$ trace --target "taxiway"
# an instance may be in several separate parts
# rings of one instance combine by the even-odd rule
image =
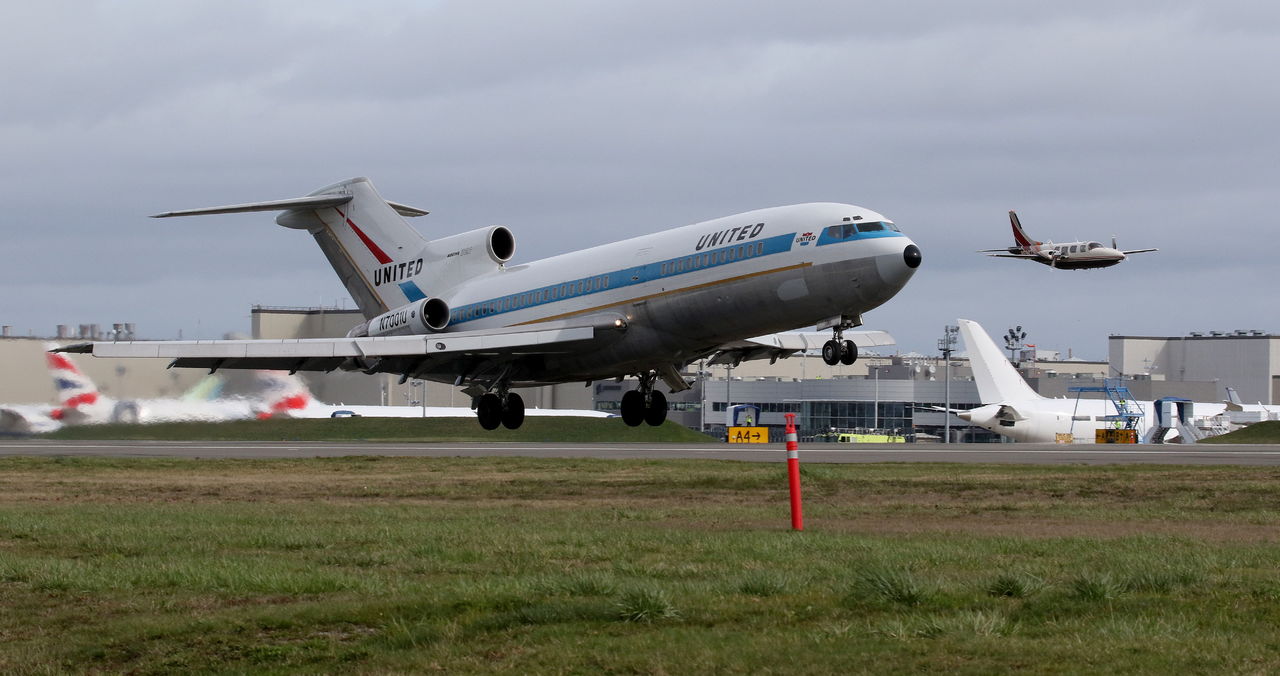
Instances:
[[[25,440],[0,440],[0,456],[96,456],[119,457],[253,458],[299,458],[361,456],[594,458],[617,459],[711,459],[753,462],[783,462],[787,456],[782,444],[742,446],[657,444],[479,443],[274,442],[140,441],[57,441],[29,439]],[[1183,464],[1206,465],[1280,465],[1280,447],[1269,445],[1211,445],[1065,446],[1050,444],[983,444],[961,445],[925,444],[873,444],[843,445],[824,444],[800,447],[801,461],[834,463],[926,462],[1045,464]]]

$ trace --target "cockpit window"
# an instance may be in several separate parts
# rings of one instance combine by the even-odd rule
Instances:
[[[829,226],[825,229],[825,236],[830,239],[847,239],[856,237],[858,233],[866,233],[890,230],[891,231],[900,232],[898,228],[891,222],[879,221],[875,222],[848,222],[841,224]]]
[[[1089,242],[1087,246],[1087,250],[1093,250],[1098,248],[1102,248],[1102,244],[1098,242]]]

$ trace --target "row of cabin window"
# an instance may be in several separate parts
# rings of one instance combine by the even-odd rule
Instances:
[[[514,296],[511,296],[475,307],[457,311],[455,320],[463,321],[485,316],[501,311],[508,311],[525,307],[542,302],[605,289],[609,287],[607,275],[563,284],[558,286]]]
[[[843,239],[852,237],[858,233],[867,233],[888,230],[900,232],[899,228],[894,224],[890,222],[875,221],[875,222],[853,222],[834,225],[828,227],[826,233],[829,238],[836,239]]]
[[[758,242],[753,245],[740,245],[736,247],[683,258],[678,260],[661,264],[661,275],[675,274],[734,261],[742,258],[763,255],[763,242]]]
[[[1096,242],[1091,242],[1084,245],[1069,245],[1071,246],[1062,245],[1058,247],[1059,253],[1063,254],[1080,252],[1081,253],[1101,247],[1102,245]]]

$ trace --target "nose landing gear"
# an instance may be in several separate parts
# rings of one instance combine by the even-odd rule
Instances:
[[[834,338],[823,344],[822,356],[825,363],[833,366],[837,364],[851,365],[856,362],[858,355],[857,345],[852,341],[843,339],[841,329],[836,328],[834,332]]]

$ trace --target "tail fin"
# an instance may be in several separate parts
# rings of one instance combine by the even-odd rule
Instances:
[[[257,371],[256,376],[263,389],[257,415],[261,420],[279,415],[287,416],[292,412],[306,408],[312,400],[311,392],[299,377],[280,371]]]
[[[1014,239],[1017,246],[1025,250],[1042,244],[1042,242],[1032,240],[1027,236],[1023,230],[1018,217],[1015,211],[1011,210],[1007,213],[1009,213]]]
[[[215,400],[221,397],[225,382],[221,375],[217,374],[213,374],[204,377],[194,386],[182,395],[181,400],[189,402],[203,402]]]
[[[979,393],[980,403],[991,404],[1043,398],[1032,389],[1004,356],[996,345],[977,322],[959,318],[958,324],[969,355],[970,362]]]
[[[73,362],[65,355],[46,351],[46,361],[56,389],[59,405],[52,410],[50,414],[55,420],[62,420],[69,417],[88,418],[88,409],[105,407],[108,402],[107,398],[100,394],[95,384],[77,368]]]
[[[1232,411],[1242,411],[1244,405],[1235,388],[1228,386],[1225,388],[1227,396],[1226,409]]]
[[[384,200],[367,178],[359,177],[337,183],[300,198],[161,213],[154,217],[161,217],[266,211],[284,211],[276,220],[282,226],[306,230],[311,233],[365,317],[372,318],[389,310],[426,297],[414,278],[423,272],[424,263],[422,254],[428,240],[405,222],[403,216],[423,216],[426,211]]]

